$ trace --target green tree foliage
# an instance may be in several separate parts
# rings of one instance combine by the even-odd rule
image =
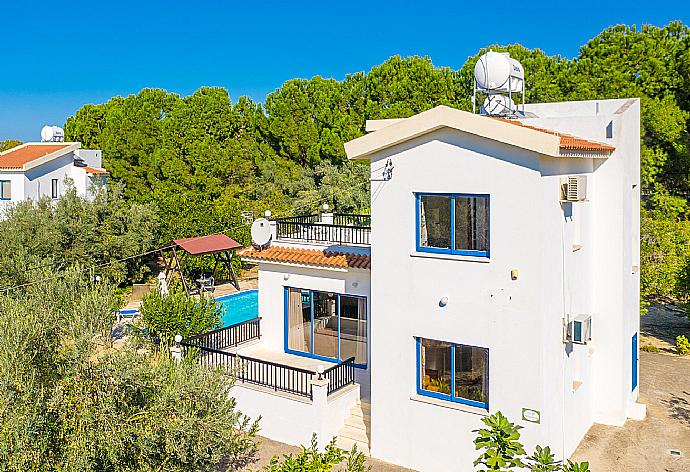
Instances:
[[[107,192],[99,191],[93,201],[78,196],[73,186],[69,185],[64,196],[56,202],[46,198],[36,201],[29,200],[9,206],[0,222],[0,247],[4,248],[0,254],[0,287],[14,286],[34,280],[34,273],[38,268],[49,267],[58,270],[77,265],[88,267],[99,266],[90,272],[93,277],[97,275],[118,283],[139,280],[149,272],[145,259],[135,258],[119,262],[114,261],[154,249],[158,221],[154,205],[126,202],[120,185],[111,185]]]
[[[523,428],[509,421],[500,411],[490,416],[482,419],[486,427],[473,431],[478,434],[474,441],[475,448],[482,451],[481,455],[474,461],[474,465],[482,472],[494,471],[503,472],[526,470],[533,472],[587,472],[589,468],[588,462],[574,463],[570,461],[563,463],[557,462],[549,447],[536,446],[534,453],[526,457],[526,452],[520,440],[519,430]]]
[[[216,302],[214,298],[202,296],[199,300],[188,296],[185,292],[178,288],[174,288],[164,297],[159,290],[153,290],[144,296],[141,306],[142,322],[148,337],[152,340],[160,340],[163,345],[167,346],[171,345],[175,336],[179,334],[185,338],[219,328],[222,314],[222,306]]]
[[[344,466],[337,469],[346,472],[365,472],[371,469],[365,462],[365,456],[360,452],[358,452],[356,446],[347,454],[335,446],[335,438],[327,444],[323,453],[319,451],[316,434],[314,434],[309,448],[303,447],[302,451],[294,457],[293,454],[285,455],[281,458],[274,456],[269,464],[263,468],[263,472],[330,472],[337,466],[345,462]]]
[[[154,201],[163,215],[159,243],[168,243],[170,238],[224,231],[242,243],[249,243],[247,231],[242,229],[239,215],[243,210],[260,214],[269,207],[275,216],[313,211],[326,201],[337,211],[368,211],[368,166],[347,162],[342,144],[363,134],[366,120],[406,117],[442,104],[470,111],[473,67],[486,48],[469,58],[460,70],[434,66],[429,57],[393,57],[368,71],[351,74],[340,80],[319,77],[289,80],[267,97],[263,105],[241,96],[234,104],[224,89],[205,87],[185,98],[156,89],[146,89],[135,95],[114,98],[104,104],[85,106],[66,121],[66,137],[104,150],[104,162],[115,180],[124,181],[128,197],[140,202]],[[688,27],[677,21],[663,27],[618,25],[606,29],[582,46],[576,58],[555,57],[519,45],[491,46],[493,50],[510,52],[525,67],[527,102],[533,102],[640,97],[642,109],[641,181],[648,198],[644,205],[653,220],[686,219],[690,183],[690,37]],[[652,280],[655,272],[649,271],[642,290],[650,297],[664,296],[663,281]]]
[[[22,144],[21,141],[15,140],[3,140],[5,141],[0,141],[0,152],[2,152],[8,150],[21,144]]]
[[[7,471],[212,471],[241,468],[251,460],[256,449],[254,438],[258,428],[235,409],[235,402],[226,395],[233,382],[228,376],[190,364],[175,364],[167,355],[143,353],[128,345],[114,350],[110,336],[116,301],[110,284],[93,284],[81,272],[72,270],[57,278],[0,296],[0,420],[0,470]],[[43,272],[37,275],[37,280],[51,274]]]

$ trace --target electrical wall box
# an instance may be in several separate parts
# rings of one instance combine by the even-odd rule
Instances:
[[[561,201],[570,202],[579,202],[586,201],[587,197],[587,176],[583,175],[576,175],[572,176],[561,177]]]
[[[579,315],[574,318],[567,321],[564,328],[564,341],[568,343],[583,344],[587,344],[591,339],[591,315]]]

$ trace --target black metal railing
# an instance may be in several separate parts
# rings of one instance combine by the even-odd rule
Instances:
[[[294,217],[277,219],[277,238],[284,240],[294,240],[323,243],[370,245],[370,219],[368,215],[349,215],[339,214],[334,216],[334,224],[319,222],[319,215],[310,215],[302,217]],[[335,222],[338,215],[337,221],[349,224],[339,224]]]
[[[255,339],[259,339],[261,335],[260,328],[260,323],[261,317],[257,317],[243,322],[187,338],[185,342],[211,349],[221,349],[238,346],[238,345]]]
[[[328,385],[327,394],[329,395],[347,386],[355,383],[355,369],[354,365],[355,361],[355,357],[352,357],[341,362],[340,363],[325,370],[322,375],[329,381]]]
[[[199,364],[206,367],[222,369],[235,376],[236,380],[241,383],[247,383],[312,399],[312,391],[311,380],[315,373],[309,370],[285,365],[206,347],[189,342],[183,341],[181,345],[183,350],[183,356],[194,355],[198,357]]]
[[[333,217],[333,222],[335,225],[350,226],[367,227],[371,227],[371,215],[361,214],[349,214],[335,213]]]

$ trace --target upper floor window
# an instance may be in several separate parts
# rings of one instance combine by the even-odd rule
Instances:
[[[489,253],[489,195],[453,194],[417,194],[417,250],[422,251],[487,257]]]
[[[51,182],[51,198],[55,199],[58,198],[58,179],[52,179]]]
[[[489,378],[488,361],[489,350],[485,348],[450,343],[422,338],[417,338],[417,356],[418,370],[417,388],[418,394],[484,408],[488,408],[488,382]]]
[[[11,181],[7,180],[3,180],[1,181],[0,182],[0,199],[3,200],[11,200]]]

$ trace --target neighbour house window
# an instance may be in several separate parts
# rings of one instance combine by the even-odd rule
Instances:
[[[417,338],[417,359],[418,367],[417,390],[418,394],[466,404],[488,409],[488,349],[421,338]]]
[[[0,199],[3,200],[11,200],[11,181],[7,180],[3,180],[1,181],[0,182]]]
[[[286,333],[285,348],[287,352],[331,361],[346,360],[354,356],[356,366],[364,367],[367,363],[367,305],[364,297],[285,287],[285,319]]]
[[[417,194],[417,251],[480,256],[488,257],[489,252],[489,195],[448,194],[450,195]]]
[[[51,182],[51,198],[55,199],[58,198],[58,179],[52,179]]]

